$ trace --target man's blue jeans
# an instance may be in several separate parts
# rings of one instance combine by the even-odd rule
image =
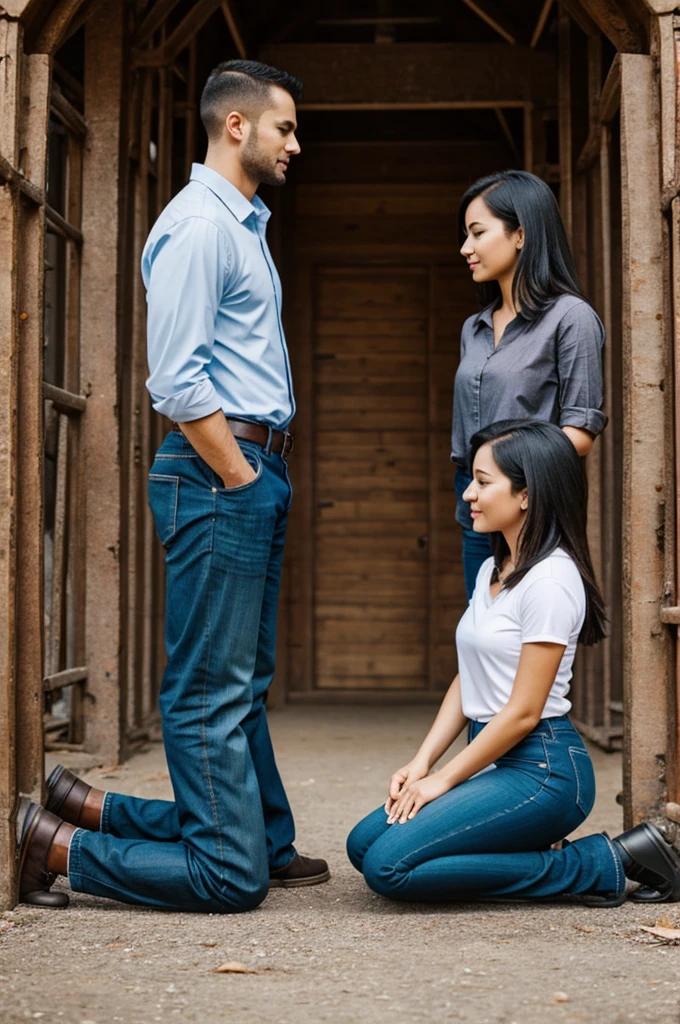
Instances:
[[[470,600],[474,591],[477,575],[483,563],[492,553],[490,541],[488,535],[475,533],[470,513],[470,505],[463,500],[462,496],[472,479],[465,471],[459,468],[456,472],[454,480],[454,487],[457,499],[456,512],[456,520],[462,528],[463,535],[462,544],[462,551],[463,567],[467,599]]]
[[[285,459],[248,442],[239,442],[242,452],[258,474],[254,481],[238,488],[222,489],[220,480],[179,432],[170,432],[161,445],[149,476],[149,498],[159,536],[166,549],[166,666],[159,700],[167,761],[176,801],[146,800],[115,794],[105,796],[101,832],[76,831],[71,842],[68,874],[74,890],[164,909],[233,913],[256,907],[268,893],[270,871],[284,866],[295,856],[293,818],[275,761],[266,718],[265,697],[274,672],[278,594],[291,489]]]
[[[413,819],[403,824],[388,825],[384,806],[377,809],[354,828],[347,841],[348,857],[375,893],[398,900],[452,900],[555,897],[567,894],[609,895],[622,893],[626,883],[621,862],[610,840],[604,835],[594,835],[565,844],[563,850],[553,850],[550,846],[578,827],[592,809],[595,793],[594,773],[589,755],[567,716],[542,720],[529,735],[496,762],[496,767],[478,774],[422,808]],[[482,723],[470,722],[471,739],[484,727]]]

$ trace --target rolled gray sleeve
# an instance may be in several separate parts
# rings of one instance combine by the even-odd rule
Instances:
[[[595,436],[602,433],[609,419],[602,411],[603,399],[602,350],[605,334],[603,326],[595,311],[585,303],[580,303],[565,314],[559,325],[557,333],[557,365],[559,380],[559,425],[583,429]]]

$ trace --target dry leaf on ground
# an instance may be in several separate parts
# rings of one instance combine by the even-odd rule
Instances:
[[[213,969],[213,973],[229,973],[252,974],[258,974],[263,973],[259,970],[250,968],[242,962],[234,961],[228,961]]]
[[[166,771],[162,771],[144,777],[144,782],[150,782],[161,781],[169,779],[169,773]]]
[[[650,926],[640,926],[641,930],[670,942],[671,941],[676,942],[680,940],[680,929],[660,926],[648,927]]]
[[[588,926],[582,925],[576,925],[571,926],[576,930],[587,933],[592,933],[596,932],[596,928]]]

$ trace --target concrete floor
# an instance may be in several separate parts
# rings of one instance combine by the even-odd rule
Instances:
[[[680,907],[626,905],[608,911],[561,905],[393,904],[372,894],[346,860],[343,839],[357,819],[384,799],[389,774],[410,757],[433,716],[433,708],[288,708],[270,716],[281,769],[297,818],[299,851],[328,857],[334,875],[328,884],[301,890],[274,890],[257,911],[233,917],[152,912],[75,894],[68,911],[54,912],[21,907],[0,917],[0,1020],[5,1024],[32,1019],[80,1024],[150,1024],[157,1021],[295,1024],[436,1021],[464,1021],[476,1024],[680,1023],[680,971],[678,950],[641,930],[662,918],[680,927]],[[144,796],[171,797],[161,745],[154,744],[114,772],[90,771],[86,776],[94,785]],[[621,757],[592,750],[598,777],[598,801],[582,833],[605,828],[615,834],[621,825],[621,811],[614,799],[620,787]],[[241,961],[257,974],[216,974],[213,969],[226,961]]]

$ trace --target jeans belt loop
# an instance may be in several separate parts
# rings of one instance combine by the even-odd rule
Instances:
[[[268,457],[271,453],[271,448],[273,433],[271,425],[267,424],[268,435],[266,444],[262,452]]]

